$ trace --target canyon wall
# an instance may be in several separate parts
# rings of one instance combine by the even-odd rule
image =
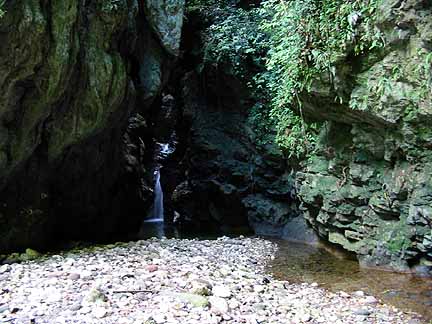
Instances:
[[[432,104],[431,100],[432,6],[429,1],[382,1],[376,16],[376,27],[382,34],[384,45],[381,49],[357,56],[350,55],[350,43],[345,54],[332,69],[334,75],[324,75],[314,83],[311,93],[302,97],[304,112],[310,119],[324,121],[317,152],[307,160],[305,171],[299,174],[300,188],[299,195],[305,217],[323,238],[357,254],[362,265],[408,271],[411,266],[428,267],[432,266],[432,189],[431,185],[432,157]]]
[[[128,121],[133,112],[145,111],[167,80],[169,68],[178,56],[183,18],[184,1],[118,0],[103,1],[59,0],[50,1],[21,0],[5,2],[6,13],[0,20],[0,107],[0,249],[4,251],[31,246],[42,247],[56,238],[97,239],[128,231],[139,226],[142,216],[142,209],[151,193],[136,175],[143,172],[139,162],[134,160],[131,151],[142,149],[134,146],[129,135],[137,124],[135,119]],[[140,127],[145,128],[145,121],[141,120]]]

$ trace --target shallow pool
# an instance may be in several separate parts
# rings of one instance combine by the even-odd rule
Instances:
[[[277,279],[285,280],[298,283],[303,282],[316,283],[334,292],[339,291],[352,292],[361,290],[378,298],[387,304],[393,305],[404,311],[414,311],[422,315],[428,320],[432,320],[432,279],[419,278],[409,275],[360,268],[357,261],[341,256],[337,256],[325,248],[280,240],[277,240],[279,250],[275,259],[270,265],[269,269]]]

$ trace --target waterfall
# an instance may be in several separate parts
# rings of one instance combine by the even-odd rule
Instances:
[[[160,181],[160,170],[159,168],[154,171],[155,176],[154,195],[154,200],[153,207],[148,219],[147,219],[143,221],[147,223],[150,222],[163,222],[164,220],[164,211],[163,192],[162,187]]]
[[[153,159],[155,163],[154,168],[154,198],[153,207],[147,215],[146,220],[145,218],[144,223],[164,223],[164,203],[163,192],[160,180],[161,175],[160,171],[163,166],[163,162],[175,151],[177,142],[176,137],[176,133],[174,130],[171,134],[168,142],[155,142],[154,156]]]
[[[156,178],[155,183],[154,193],[155,192],[154,202],[153,215],[153,219],[161,221],[165,220],[164,219],[164,212],[163,197],[163,193],[160,181],[160,171],[159,169],[155,171]]]

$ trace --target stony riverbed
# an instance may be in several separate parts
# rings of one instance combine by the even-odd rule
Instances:
[[[115,324],[204,323],[282,323],[423,323],[416,315],[401,312],[390,306],[381,304],[378,300],[361,292],[350,294],[343,292],[332,293],[320,288],[317,284],[292,284],[274,279],[265,272],[265,266],[277,250],[277,246],[269,241],[257,238],[223,238],[207,241],[196,240],[156,239],[112,245],[75,252],[68,252],[18,264],[0,266],[0,323],[111,323]]]

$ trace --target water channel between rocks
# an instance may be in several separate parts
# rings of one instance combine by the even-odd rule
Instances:
[[[304,282],[311,283],[316,282],[322,287],[334,292],[343,291],[349,293],[361,291],[374,296],[387,304],[395,306],[404,311],[413,311],[422,315],[426,319],[432,322],[432,279],[420,278],[409,275],[368,269],[360,268],[358,262],[344,257],[338,256],[321,246],[309,245],[283,240],[271,240],[278,244],[279,248],[274,260],[269,264],[268,271],[277,279],[284,280],[294,283],[300,283]],[[218,233],[183,233],[161,223],[146,223],[140,234],[140,239],[165,236],[169,238],[197,238],[210,239],[222,235]]]

